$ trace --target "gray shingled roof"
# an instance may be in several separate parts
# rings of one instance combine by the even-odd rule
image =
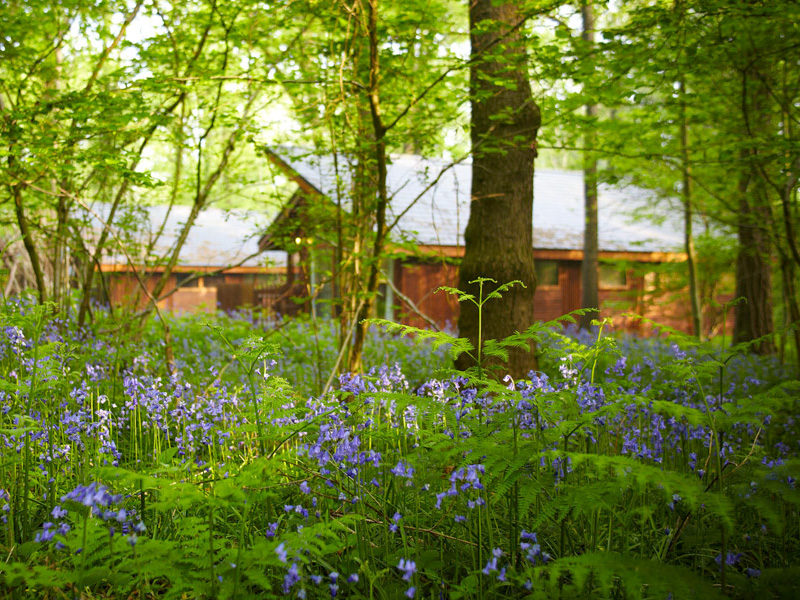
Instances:
[[[471,162],[464,161],[448,168],[449,162],[404,155],[392,157],[388,170],[387,183],[392,198],[390,213],[394,216],[407,211],[401,218],[394,234],[424,245],[458,246],[464,243],[463,236],[468,219],[471,182]],[[682,243],[682,226],[680,220],[668,217],[658,221],[632,216],[657,200],[652,193],[634,186],[617,187],[601,184],[599,190],[599,245],[601,251],[664,252],[679,251]],[[555,249],[578,250],[583,249],[583,171],[536,169],[534,179],[533,246],[538,249]],[[277,155],[320,193],[335,199],[337,190],[332,156],[317,157],[294,149],[281,148]],[[348,167],[340,158],[340,190],[348,190]]]
[[[179,255],[179,265],[190,267],[220,267],[232,265],[254,267],[286,264],[286,253],[281,251],[258,252],[258,237],[263,231],[267,217],[262,213],[239,211],[225,211],[213,208],[207,208],[199,214]],[[174,243],[189,215],[191,208],[187,206],[174,206],[170,212],[162,235],[155,247],[155,253],[160,256],[164,255]],[[167,206],[160,205],[136,209],[146,211],[143,229],[136,235],[136,241],[143,244],[159,229],[167,213]],[[104,258],[104,263],[125,264],[126,258],[115,250],[112,255]],[[93,208],[102,216],[108,214],[108,204]],[[93,217],[92,226],[96,234],[101,226]],[[106,246],[113,251],[118,247],[111,241]],[[114,226],[115,232],[119,226]]]

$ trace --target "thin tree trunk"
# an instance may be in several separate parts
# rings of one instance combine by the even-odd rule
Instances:
[[[379,85],[380,71],[377,25],[378,0],[367,0],[368,14],[367,24],[369,37],[369,83],[368,96],[373,137],[373,158],[377,175],[375,189],[377,194],[376,219],[376,228],[368,261],[366,261],[367,279],[364,299],[356,315],[356,329],[348,367],[351,372],[358,372],[362,370],[362,356],[367,327],[365,321],[370,315],[378,287],[382,255],[387,232],[386,221],[386,212],[388,204],[385,129],[381,116]]]
[[[527,69],[527,57],[520,27],[524,21],[515,2],[498,3],[492,0],[472,0],[469,13],[472,62],[470,66],[472,170],[471,206],[465,237],[465,254],[459,270],[459,288],[476,296],[478,287],[471,282],[480,277],[490,277],[501,283],[520,279],[526,287],[516,286],[500,299],[486,303],[480,317],[477,308],[468,302],[462,303],[458,324],[460,336],[468,338],[476,347],[479,339],[501,339],[532,325],[536,279],[533,257],[533,178],[536,138],[541,121],[539,107],[533,102]],[[513,378],[523,377],[537,367],[536,353],[514,348],[510,353],[507,368]],[[473,366],[468,356],[462,354],[456,366],[463,369]]]
[[[596,138],[594,123],[597,113],[597,104],[588,104],[585,109],[589,121],[585,138],[586,153],[584,157],[584,206],[585,210],[584,229],[584,250],[581,274],[581,307],[595,309],[579,317],[579,326],[583,329],[590,329],[592,320],[598,319],[600,306],[598,274],[599,264],[599,249],[598,230],[599,226],[598,207],[597,162],[594,150]],[[595,41],[595,28],[593,3],[589,0],[582,5],[583,30],[582,38],[591,47]]]
[[[696,268],[696,255],[693,234],[693,222],[691,166],[689,158],[688,122],[686,113],[685,90],[685,84],[682,77],[679,83],[681,128],[680,137],[682,164],[682,199],[684,215],[684,249],[687,256],[687,275],[688,273],[693,335],[702,339],[702,316]]]
[[[238,128],[229,135],[219,163],[201,189],[198,182],[197,193],[191,210],[178,236],[171,249],[171,253],[161,277],[156,284],[152,292],[153,297],[157,299],[164,290],[175,266],[177,265],[180,253],[197,218],[208,202],[208,198],[214,186],[226,168],[235,147],[239,132]],[[199,155],[198,162],[203,158]],[[250,105],[253,99],[251,98]]]
[[[67,197],[59,191],[59,187],[67,188],[66,182],[59,183],[57,174],[54,174],[51,183],[51,190],[56,200],[56,223],[55,236],[53,240],[53,246],[52,265],[53,269],[52,298],[57,310],[61,309],[65,298],[68,285],[68,244],[67,240],[69,211],[69,203]],[[63,56],[60,42],[54,53],[56,65],[54,78],[47,85],[47,89],[59,91]]]
[[[14,203],[15,213],[18,225],[26,251],[27,251],[36,282],[39,302],[44,303],[47,299],[47,287],[44,275],[42,269],[39,254],[29,226],[22,199],[22,184],[11,184],[11,191]],[[9,157],[9,163],[14,162]]]
[[[125,179],[120,186],[109,210],[108,216],[104,215],[108,227],[103,227],[93,252],[88,258],[84,267],[83,288],[81,300],[78,315],[78,327],[82,327],[85,321],[90,308],[91,294],[94,279],[95,267],[95,263],[100,263],[107,239],[117,211],[128,188],[129,179]],[[138,160],[141,155],[142,144],[140,152],[133,164],[138,164]]]
[[[60,311],[67,295],[69,266],[68,261],[68,243],[67,239],[69,214],[69,204],[67,198],[62,194],[57,192],[55,240],[53,240],[54,250],[52,259],[53,263],[53,279],[52,284],[53,292],[52,299]]]

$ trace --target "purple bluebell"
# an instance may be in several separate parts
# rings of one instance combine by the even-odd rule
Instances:
[[[401,571],[403,572],[402,579],[409,582],[416,571],[416,565],[414,561],[403,559],[401,558],[397,567]]]

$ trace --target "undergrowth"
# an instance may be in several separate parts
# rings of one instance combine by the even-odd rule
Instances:
[[[41,306],[20,301],[3,310],[0,361],[0,597],[5,598],[482,598],[630,598],[797,597],[800,568],[797,413],[800,390],[797,374],[739,348],[722,351],[681,337],[644,339],[608,335],[598,326],[591,339],[553,323],[534,326],[513,339],[482,344],[481,359],[502,357],[508,347],[536,340],[544,369],[519,382],[477,368],[465,373],[439,371],[458,352],[478,353],[463,339],[382,322],[387,332],[375,331],[367,358],[378,366],[367,375],[342,375],[332,391],[319,393],[335,354],[335,324],[288,323],[279,327],[240,316],[187,317],[173,322],[177,372],[171,375],[162,362],[157,330],[136,341],[74,329]]]

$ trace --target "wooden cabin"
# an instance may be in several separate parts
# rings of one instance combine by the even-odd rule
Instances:
[[[388,221],[397,223],[390,235],[394,257],[385,264],[378,315],[415,326],[456,327],[459,306],[454,298],[436,290],[443,285],[457,287],[459,259],[464,255],[463,237],[469,215],[471,163],[451,163],[408,155],[393,157],[388,169],[387,184],[392,198]],[[601,316],[616,316],[631,311],[683,331],[690,326],[688,303],[666,302],[657,292],[657,264],[686,260],[681,248],[681,222],[665,218],[658,222],[632,216],[651,208],[657,199],[641,188],[601,185],[598,193]],[[336,294],[321,274],[331,272],[331,257],[336,250],[336,206],[347,209],[351,170],[345,157],[318,156],[296,149],[277,149],[267,154],[273,166],[296,183],[296,190],[260,240],[259,247],[265,251],[283,250],[289,253],[287,282],[301,280],[310,293],[309,310],[318,310],[319,302]],[[537,168],[534,178],[533,249],[538,281],[534,311],[537,319],[550,320],[580,308],[583,247],[583,172]],[[619,326],[636,329],[640,322],[616,320]]]
[[[171,273],[159,304],[160,309],[192,312],[201,311],[230,310],[244,306],[269,305],[276,313],[293,314],[302,308],[291,299],[306,292],[286,283],[286,252],[261,252],[258,248],[258,237],[263,228],[260,224],[265,218],[262,214],[221,210],[209,208],[199,214],[179,255],[178,263]],[[100,266],[103,279],[97,289],[98,299],[116,306],[143,307],[150,301],[141,288],[140,279],[151,292],[164,273],[163,263],[189,214],[188,206],[153,206],[137,208],[139,226],[136,230],[127,255],[119,252],[105,256]],[[158,231],[161,232],[146,260],[142,254]]]

